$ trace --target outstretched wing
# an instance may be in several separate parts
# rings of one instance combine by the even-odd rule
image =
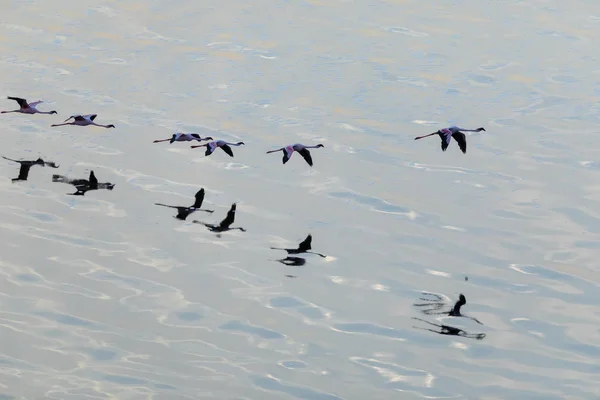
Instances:
[[[40,100],[38,101],[37,101],[29,103],[29,107],[34,107],[38,105],[39,104],[43,103],[44,102]]]
[[[452,136],[458,144],[461,150],[465,155],[466,153],[467,147],[466,136],[464,133],[460,132],[456,132],[452,134]]]
[[[224,144],[220,146],[224,152],[228,154],[230,157],[234,157],[233,152],[230,146],[226,144]]]
[[[300,150],[297,150],[299,154],[303,157],[308,164],[308,165],[312,167],[313,165],[313,163],[311,155],[309,150],[305,148],[304,148]]]
[[[196,193],[195,197],[195,201],[192,207],[197,208],[201,208],[204,199],[205,193],[204,188],[202,188]]]
[[[76,121],[82,121],[84,120],[83,116],[79,115],[75,115],[71,116],[64,121],[65,122],[66,122],[71,119],[74,119]]]
[[[234,202],[231,207],[227,214],[226,219],[222,220],[219,226],[224,229],[228,228],[230,225],[234,223],[235,217],[236,208],[236,204]]]
[[[48,166],[54,168],[58,168],[60,167],[53,162],[44,162],[45,166]]]
[[[16,178],[19,180],[27,180],[29,172],[30,169],[32,165],[30,164],[21,163],[18,177]]]
[[[172,208],[174,208],[178,209],[179,207],[180,206],[165,205],[167,204],[159,203],[153,203],[156,205]]]
[[[16,160],[8,158],[4,156],[1,157],[3,158],[10,161],[17,162],[21,162],[18,160]]]
[[[312,249],[311,248],[312,237],[311,234],[309,234],[304,241],[299,244],[298,249],[299,251],[304,252]]]
[[[90,187],[97,187],[98,183],[97,177],[96,179],[93,169],[92,171],[90,171],[89,179],[89,183]]]
[[[450,143],[451,139],[451,134],[442,132],[440,130],[441,146],[442,151],[446,151]]]
[[[83,118],[88,119],[92,121],[94,121],[94,119],[98,116],[95,114],[91,114],[89,115],[84,115]]]
[[[8,96],[7,99],[13,100],[17,102],[21,108],[27,108],[28,106],[28,104],[26,100],[22,98]]]

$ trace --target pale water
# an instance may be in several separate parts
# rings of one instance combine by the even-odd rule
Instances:
[[[531,399],[595,399],[600,397],[600,269],[597,261],[600,250],[600,96],[598,52],[600,5],[597,1],[202,1],[1,1],[0,6],[0,110],[12,110],[18,105],[4,96],[44,100],[39,110],[58,110],[58,115],[1,115],[2,156],[19,159],[43,158],[60,164],[60,169],[33,167],[27,182],[10,182],[18,173],[18,164],[0,160],[0,399]],[[442,294],[455,301],[461,292],[468,300],[462,311],[481,320],[423,315],[415,306],[423,290]],[[189,143],[151,143],[179,130],[247,144],[234,149],[234,159],[219,150],[209,157]],[[466,156],[454,142],[442,153],[439,138],[413,139],[451,124],[488,131],[469,135]],[[114,191],[100,190],[72,197],[73,187],[51,181],[54,173],[85,179],[92,168],[100,182],[116,183]],[[286,254],[268,247],[294,247],[311,232],[314,250],[329,256],[307,255],[304,266],[287,266],[275,261]],[[297,153],[283,166],[280,153],[266,155],[265,151],[298,142],[326,146],[312,151],[315,166],[311,170]],[[198,212],[183,222],[173,218],[175,211],[153,204],[189,205],[200,186],[206,188],[205,206],[215,214]],[[239,204],[235,224],[248,230],[225,232],[220,238],[192,220],[220,222],[233,202]],[[413,329],[426,325],[412,316],[486,335],[483,341]],[[117,125],[117,129],[49,126],[77,113],[98,113],[96,123]]]

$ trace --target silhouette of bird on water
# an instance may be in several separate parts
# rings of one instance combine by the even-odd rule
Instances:
[[[112,190],[115,185],[109,182],[105,183],[99,183],[95,175],[93,170],[90,172],[89,179],[72,179],[62,175],[53,175],[52,180],[53,182],[57,182],[70,184],[76,187],[77,191],[73,193],[70,193],[70,195],[79,195],[83,196],[87,191],[103,189]]]
[[[292,257],[288,256],[287,258],[275,260],[285,265],[290,266],[301,266],[306,264],[306,259],[301,257]]]
[[[462,317],[469,318],[480,324],[482,324],[480,321],[473,317],[462,314],[460,310],[462,306],[466,304],[466,297],[462,294],[459,295],[459,299],[454,305],[451,310],[447,311],[438,311],[448,304],[444,301],[441,296],[436,294],[430,293],[424,293],[425,295],[429,295],[434,297],[434,299],[427,298],[421,297],[420,299],[427,302],[427,303],[414,304],[414,306],[421,307],[430,307],[427,309],[422,310],[423,313],[429,315],[446,315],[456,317]]]
[[[486,333],[479,333],[475,334],[466,332],[465,330],[454,327],[448,325],[440,324],[436,324],[416,317],[412,317],[412,319],[418,320],[441,329],[436,330],[429,328],[424,328],[413,326],[413,328],[418,329],[425,330],[436,333],[444,335],[451,335],[474,339],[481,340],[486,337]]]
[[[174,217],[181,220],[184,220],[192,213],[196,211],[204,211],[213,214],[214,210],[201,209],[205,194],[204,188],[201,188],[195,195],[195,201],[193,205],[188,207],[184,206],[176,206],[168,205],[160,203],[154,203],[156,205],[173,208],[177,209],[178,214]]]
[[[205,225],[210,230],[214,232],[223,232],[238,229],[243,232],[247,232],[244,228],[240,227],[229,227],[234,223],[235,219],[236,207],[236,203],[233,203],[225,218],[221,221],[219,225],[216,225],[194,220],[193,223],[197,223]]]
[[[441,147],[442,151],[446,151],[450,143],[452,138],[454,138],[459,146],[460,150],[466,155],[467,146],[466,137],[463,132],[478,132],[486,130],[482,127],[473,130],[461,128],[456,126],[450,126],[450,127],[441,129],[433,133],[423,136],[416,137],[414,140],[417,140],[435,135],[439,135],[441,139]]]
[[[271,247],[271,249],[284,250],[289,254],[293,254],[308,253],[315,254],[325,258],[326,256],[320,253],[310,251],[308,251],[312,249],[311,245],[312,241],[312,236],[313,235],[309,234],[304,241],[303,241],[299,244],[297,248],[293,249],[287,248],[281,248]]]
[[[60,167],[53,162],[47,162],[40,158],[36,160],[16,160],[12,159],[2,156],[2,158],[11,161],[20,163],[20,167],[19,174],[17,178],[12,178],[12,182],[19,181],[26,181],[28,177],[29,172],[32,166],[38,165],[43,166],[48,166],[54,168]]]

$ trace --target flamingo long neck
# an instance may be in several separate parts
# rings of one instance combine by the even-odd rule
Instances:
[[[96,122],[91,121],[90,124],[93,125],[105,128],[109,128],[109,125],[105,125],[94,123]]]
[[[315,145],[313,146],[304,146],[304,148],[318,148],[321,146]]]
[[[478,132],[478,130],[476,129],[466,129],[458,127],[456,127],[454,128],[458,131],[467,132]]]
[[[239,146],[242,144],[240,143],[234,143],[224,142],[221,144],[226,144],[232,146]]]
[[[52,114],[52,111],[43,112],[41,111],[35,110],[36,113],[45,114]]]

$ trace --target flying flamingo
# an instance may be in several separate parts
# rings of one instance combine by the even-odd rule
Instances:
[[[308,253],[316,254],[320,256],[325,258],[326,256],[320,253],[316,253],[311,251],[308,251],[312,249],[311,245],[312,241],[312,236],[310,233],[305,239],[305,240],[300,243],[297,248],[293,249],[294,248],[281,248],[271,247],[271,249],[284,250],[289,254],[293,254]]]
[[[19,174],[17,178],[12,178],[12,182],[21,181],[26,181],[28,178],[29,172],[32,166],[38,165],[43,166],[48,166],[54,168],[60,167],[53,162],[45,161],[39,157],[37,160],[18,160],[12,159],[2,156],[4,159],[15,162],[20,163],[20,167]]]
[[[107,125],[103,125],[95,123],[94,121],[98,114],[91,114],[89,115],[76,115],[72,116],[65,120],[65,121],[65,123],[50,125],[53,127],[68,125],[86,126],[91,125],[107,128],[115,128],[115,126],[111,124]],[[71,119],[74,120],[71,122],[66,122]]]
[[[201,188],[195,195],[195,200],[194,204],[188,207],[186,206],[176,206],[168,205],[160,203],[154,203],[156,205],[173,208],[177,209],[178,214],[174,217],[181,220],[185,220],[188,216],[190,214],[196,211],[204,211],[213,214],[214,210],[201,209],[205,194],[204,188]]]
[[[201,138],[200,134],[194,133],[174,133],[171,138],[164,139],[160,140],[154,140],[153,143],[157,143],[162,142],[169,141],[171,145],[174,141],[194,141],[213,140],[213,138],[211,137]]]
[[[10,97],[10,96],[6,99],[15,100],[19,105],[21,109],[9,111],[3,111],[0,113],[10,113],[17,112],[27,114],[57,114],[56,110],[51,111],[43,112],[36,109],[37,105],[43,102],[42,100],[30,103],[27,102],[26,99],[15,97]]]
[[[238,229],[243,232],[247,232],[244,228],[240,227],[229,227],[235,222],[236,205],[237,204],[233,203],[225,218],[217,225],[206,223],[200,221],[194,220],[193,223],[199,223],[204,225],[210,230],[214,232],[221,232]]]
[[[213,141],[200,145],[192,145],[191,148],[206,147],[205,156],[210,156],[219,146],[227,154],[231,157],[234,157],[232,149],[228,146],[237,146],[244,145],[244,142],[230,143],[226,142],[222,140]]]
[[[308,149],[311,148],[318,148],[325,146],[322,144],[318,144],[314,146],[306,146],[302,144],[295,144],[291,145],[275,150],[267,151],[267,154],[276,152],[283,151],[283,164],[287,163],[291,157],[294,151],[298,152],[305,160],[308,164],[308,165],[312,167],[313,163],[311,155]]]
[[[462,132],[478,132],[486,130],[482,127],[473,130],[461,128],[456,126],[450,126],[450,127],[441,129],[436,132],[423,136],[416,137],[415,140],[424,138],[435,135],[439,135],[441,139],[441,147],[444,152],[450,143],[452,138],[454,138],[458,144],[462,152],[466,154],[467,147],[466,138],[465,134]]]

